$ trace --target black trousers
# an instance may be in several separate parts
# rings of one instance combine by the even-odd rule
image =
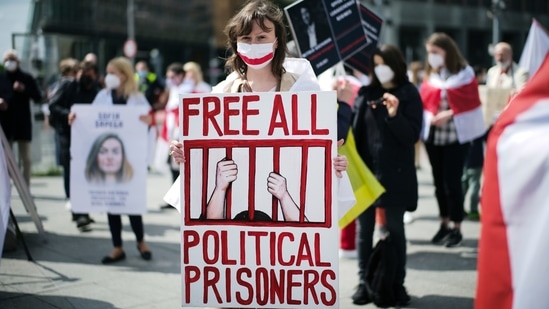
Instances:
[[[109,227],[111,234],[112,242],[114,247],[122,247],[122,239],[121,235],[122,229],[122,222],[121,215],[108,214],[108,219]],[[138,243],[142,241],[144,237],[144,228],[142,219],[142,215],[128,215],[132,229],[136,237],[136,240]]]
[[[56,132],[57,139],[59,144],[59,161],[63,169],[63,177],[64,189],[66,198],[70,198],[70,163],[71,159],[70,150],[70,136]],[[73,219],[77,219],[78,217],[85,216],[90,216],[85,213],[78,213],[72,212],[73,216]]]
[[[70,196],[70,137],[60,134],[56,132],[56,134],[59,144],[59,161],[63,169],[63,173],[64,187],[66,197],[69,198]]]
[[[397,258],[396,276],[395,283],[395,289],[404,285],[406,272],[405,268],[406,262],[406,239],[403,218],[405,207],[385,207],[386,227],[395,246]],[[359,280],[361,283],[365,282],[368,261],[373,250],[373,239],[375,228],[375,212],[376,207],[371,206],[358,217],[359,228],[358,239],[358,256]]]
[[[449,145],[437,146],[430,143],[425,143],[426,150],[430,161],[435,189],[435,194],[438,204],[440,217],[449,219],[454,222],[462,222],[464,215],[464,197],[463,199],[461,180],[465,159],[469,145],[468,143],[463,144],[455,143]]]

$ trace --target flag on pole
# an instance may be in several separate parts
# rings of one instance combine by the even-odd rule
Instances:
[[[549,32],[535,19],[533,19],[521,56],[519,62],[519,66],[529,71],[529,76],[533,76],[542,63],[545,58],[545,56],[549,50]]]
[[[478,270],[478,282],[475,301],[475,308],[480,309],[489,308],[508,309],[531,308],[549,308],[549,295],[546,283],[549,276],[549,242],[547,237],[549,233],[549,140],[547,136],[549,131],[549,53],[537,72],[503,112],[494,125],[488,138],[481,203],[482,209],[482,226],[479,247]]]
[[[352,131],[350,131],[346,140],[345,144],[338,148],[339,153],[346,156],[348,161],[348,166],[347,171],[356,200],[357,203],[346,209],[339,208],[339,227],[344,228],[354,220],[374,203],[385,190],[383,186],[378,181],[370,170],[363,161],[356,149],[356,145]]]

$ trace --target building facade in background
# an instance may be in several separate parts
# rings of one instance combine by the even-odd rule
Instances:
[[[23,68],[33,73],[45,89],[49,81],[56,75],[59,60],[68,57],[81,59],[89,52],[97,53],[99,70],[103,72],[108,61],[115,57],[124,55],[124,43],[132,35],[138,47],[133,61],[146,60],[157,75],[164,76],[166,68],[172,62],[195,61],[202,66],[206,81],[213,84],[224,78],[223,59],[227,57],[223,30],[227,22],[246,0],[89,0],[85,1],[63,0],[33,0],[30,5],[27,32],[12,34],[12,45],[20,52]],[[515,61],[519,59],[533,17],[547,28],[549,24],[549,1],[544,0],[361,0],[361,2],[384,19],[379,42],[398,45],[404,53],[407,61],[424,60],[425,54],[424,41],[434,31],[444,31],[454,38],[463,54],[471,65],[491,66],[493,59],[488,50],[496,33],[500,41],[507,41],[513,46]],[[42,150],[35,148],[33,152],[33,161],[40,161],[39,154],[50,148],[43,144]],[[275,0],[282,8],[294,2],[293,0]],[[35,135],[41,134],[41,126],[35,125]],[[494,24],[498,24],[498,32],[493,32]],[[41,147],[39,142],[33,143],[33,147]],[[35,142],[44,139],[37,135]]]

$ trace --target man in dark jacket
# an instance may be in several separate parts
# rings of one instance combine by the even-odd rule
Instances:
[[[71,130],[68,120],[71,108],[73,104],[91,103],[94,99],[99,90],[97,81],[98,75],[97,66],[90,62],[83,62],[80,67],[75,80],[61,80],[57,90],[54,94],[49,103],[50,115],[50,123],[55,129],[58,137],[60,149],[60,161],[63,168],[64,188],[67,199],[70,199],[70,152]],[[73,212],[73,220],[75,220],[78,228],[82,231],[91,231],[90,225],[93,221],[88,214],[77,214]]]
[[[20,63],[17,54],[15,50],[9,50],[3,54],[3,62],[6,72],[0,73],[0,79],[6,78],[11,86],[13,91],[13,96],[11,100],[7,102],[8,107],[4,116],[0,118],[1,125],[7,138],[11,145],[17,141],[20,165],[22,166],[22,173],[28,186],[30,185],[31,165],[30,145],[32,138],[32,123],[30,103],[31,98],[37,104],[41,103],[42,96],[35,79],[29,74],[20,69]]]
[[[13,90],[10,82],[5,74],[0,73],[0,124],[2,125],[2,129],[5,131],[4,124],[7,120],[4,119],[7,118],[8,101],[9,102],[13,99]]]

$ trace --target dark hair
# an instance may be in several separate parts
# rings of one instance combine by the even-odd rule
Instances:
[[[388,44],[384,44],[380,47],[373,53],[371,61],[371,67],[374,68],[375,67],[374,60],[374,56],[377,55],[381,57],[385,65],[389,66],[394,73],[394,76],[392,81],[395,85],[399,85],[408,81],[407,70],[407,66],[403,56],[400,50],[396,46]],[[372,85],[381,85],[376,75],[372,73]]]
[[[170,71],[178,75],[184,74],[185,73],[183,69],[183,64],[178,62],[176,62],[171,64],[167,67],[167,71]]]
[[[467,62],[466,61],[461,54],[454,40],[450,36],[445,33],[441,32],[435,32],[429,36],[424,45],[433,45],[438,47],[442,49],[446,52],[445,59],[445,66],[448,71],[452,74],[456,74],[467,66]],[[425,76],[429,76],[432,71],[437,72],[441,68],[434,70],[430,65],[427,60],[425,68]]]
[[[271,217],[264,212],[259,210],[254,210],[254,215],[253,219],[250,219],[249,213],[248,209],[237,214],[233,219],[233,220],[238,221],[257,221],[266,222],[273,221]]]
[[[96,74],[98,74],[98,69],[96,64],[92,62],[88,61],[82,61],[79,66],[80,70],[84,71],[82,72],[91,70]]]
[[[272,63],[272,74],[280,80],[285,70],[283,64],[287,50],[287,35],[283,20],[283,14],[279,7],[267,0],[250,0],[237,14],[230,19],[225,29],[225,33],[229,39],[227,41],[228,49],[233,53],[227,60],[225,65],[228,70],[237,72],[241,77],[245,77],[247,66],[237,54],[237,37],[247,35],[251,33],[254,23],[258,23],[262,30],[267,31],[273,30],[266,26],[265,21],[268,20],[274,24],[274,29],[277,40],[277,46]]]

